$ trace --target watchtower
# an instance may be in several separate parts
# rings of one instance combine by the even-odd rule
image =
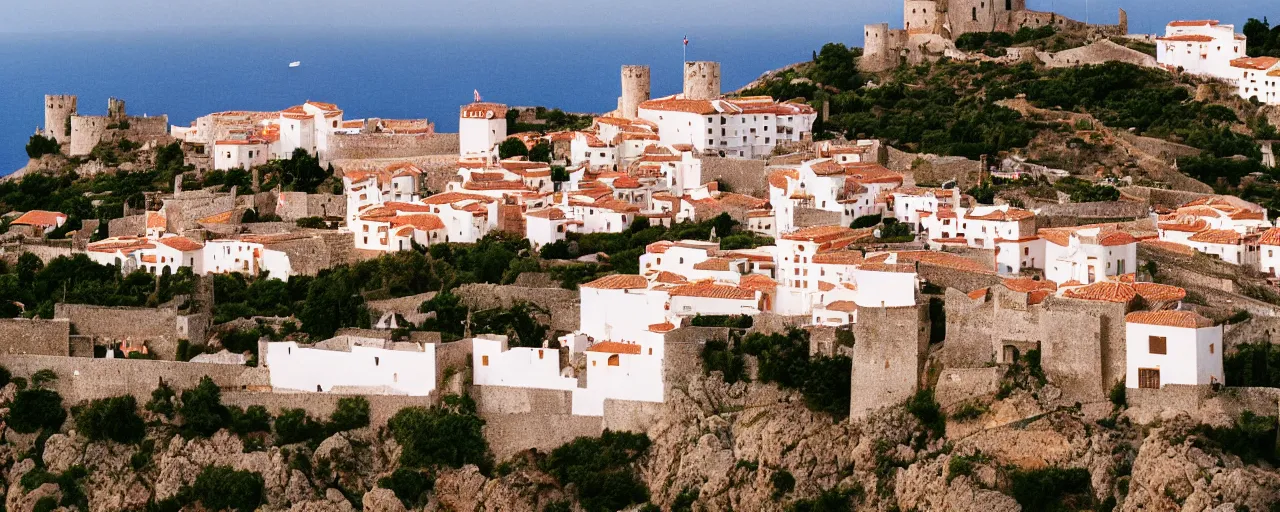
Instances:
[[[621,71],[621,79],[622,93],[619,103],[619,113],[623,118],[634,119],[638,114],[638,105],[651,98],[651,74],[649,66],[639,65],[623,65]]]
[[[43,135],[54,139],[60,143],[66,143],[70,141],[70,118],[78,113],[77,106],[78,97],[74,95],[45,95],[45,101]]]
[[[684,97],[688,99],[707,100],[718,99],[721,95],[721,83],[720,66],[718,62],[703,61],[685,62],[684,75]]]

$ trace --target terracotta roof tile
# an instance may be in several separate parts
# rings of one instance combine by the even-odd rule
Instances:
[[[989,288],[981,288],[970,292],[966,294],[969,298],[976,300],[985,299],[989,291]]]
[[[1190,256],[1194,254],[1195,250],[1188,246],[1180,243],[1158,240],[1143,240],[1139,242],[1140,247],[1144,247],[1156,249],[1164,251],[1171,252],[1186,256]]]
[[[1045,280],[1036,280],[1028,278],[1010,278],[1004,279],[1002,284],[1007,288],[1013,291],[1021,293],[1028,293],[1042,290],[1057,291],[1057,284],[1051,281]]]
[[[1176,20],[1168,23],[1167,26],[1178,27],[1205,26],[1214,26],[1219,24],[1219,20]]]
[[[164,229],[166,226],[166,220],[165,216],[158,212],[154,212],[148,211],[146,214],[146,223],[148,229]]]
[[[581,285],[581,287],[601,289],[643,289],[648,287],[648,281],[643,277],[638,275],[628,274],[611,274]]]
[[[995,274],[994,265],[988,266],[971,259],[949,253],[925,250],[923,251],[905,251],[897,252],[897,262],[904,263],[921,262],[968,272],[984,274]]]
[[[654,281],[665,284],[687,284],[688,280],[686,277],[679,274],[668,271],[659,271],[654,277]]]
[[[1141,311],[1130,313],[1125,317],[1126,322],[1140,324],[1196,329],[1214,326],[1212,321],[1196,313],[1188,311]]]
[[[732,262],[730,259],[715,257],[717,258],[710,258],[694,265],[693,268],[698,270],[719,271],[728,271]]]
[[[624,343],[612,341],[604,341],[593,344],[585,350],[592,352],[597,352],[619,354],[624,354],[637,355],[641,353],[641,348],[638,344],[630,343]]]
[[[850,313],[856,312],[858,308],[855,302],[845,300],[847,301],[835,301],[827,304],[823,307],[828,310]]]
[[[1259,240],[1259,245],[1280,246],[1280,228],[1271,228],[1264,232],[1263,232]]]
[[[1276,65],[1280,58],[1262,56],[1264,57],[1249,57],[1232,60],[1229,64],[1233,67],[1263,71],[1267,70]]]
[[[1179,287],[1147,282],[1139,282],[1132,285],[1136,293],[1149,302],[1168,302],[1179,301],[1185,298],[1186,294],[1186,290]]]
[[[813,263],[818,264],[858,265],[862,263],[864,259],[861,253],[857,251],[831,251],[815,255],[812,259]]]
[[[648,330],[652,332],[659,333],[665,333],[673,330],[677,327],[669,321],[657,324],[652,324],[648,326]]]
[[[736,286],[727,285],[704,281],[697,283],[679,286],[675,287],[669,292],[671,296],[679,296],[741,300],[755,300],[755,292]]]
[[[1189,241],[1205,243],[1222,244],[1234,245],[1239,243],[1242,239],[1241,234],[1233,230],[1223,229],[1208,229],[1194,234],[1188,238]]]
[[[1163,36],[1157,37],[1157,40],[1179,42],[1210,42],[1214,39],[1210,36],[1204,35],[1184,34],[1185,35]]]
[[[172,236],[168,237],[159,238],[158,242],[179,251],[186,252],[199,250],[203,248],[203,244],[194,241],[189,238],[181,236]]]
[[[1132,300],[1137,294],[1133,286],[1126,283],[1111,281],[1100,281],[1092,284],[1066,290],[1063,295],[1069,298],[1088,300],[1126,303]]]
[[[638,109],[681,112],[699,114],[716,114],[718,111],[711,101],[686,99],[667,98],[665,99],[656,99],[643,102],[638,105]]]
[[[43,227],[56,227],[59,222],[66,222],[67,215],[59,212],[55,212],[40,210],[32,210],[25,213],[10,223],[12,225],[25,225]]]
[[[778,283],[771,278],[762,274],[749,274],[742,277],[739,283],[739,287],[750,290],[759,291],[770,291],[776,289]]]

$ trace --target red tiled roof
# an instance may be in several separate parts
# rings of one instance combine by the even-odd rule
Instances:
[[[989,288],[981,288],[970,292],[966,294],[968,297],[975,300],[984,299],[987,295],[989,291]]]
[[[728,271],[732,262],[731,260],[724,258],[710,258],[694,265],[693,268],[698,270],[719,271]]]
[[[787,187],[787,178],[790,178],[794,180],[798,180],[798,172],[792,168],[788,170],[781,170],[770,173],[768,180],[770,186],[785,190]]]
[[[1276,65],[1277,62],[1280,62],[1280,58],[1263,56],[1265,57],[1249,57],[1232,60],[1229,64],[1233,67],[1263,71],[1267,70]]]
[[[1173,36],[1163,36],[1157,37],[1157,40],[1179,42],[1210,42],[1214,40],[1211,36],[1203,35],[1175,35]]]
[[[711,102],[707,100],[699,100],[669,98],[665,99],[656,99],[643,102],[638,105],[638,109],[649,110],[655,110],[681,112],[699,114],[714,114],[719,112]]]
[[[1122,231],[1115,231],[1109,233],[1103,234],[1098,237],[1099,244],[1103,246],[1116,246],[1127,245],[1137,243],[1137,239],[1126,232]]]
[[[776,289],[777,285],[776,281],[762,274],[751,274],[741,277],[739,287],[750,290],[759,291],[768,291]]]
[[[996,274],[992,266],[988,266],[971,259],[949,253],[924,250],[922,251],[905,251],[897,252],[897,259],[899,263],[921,262],[968,272],[984,274]]]
[[[1196,329],[1214,326],[1212,321],[1196,313],[1188,311],[1141,311],[1130,313],[1125,317],[1126,322],[1140,324]]]
[[[738,300],[755,300],[755,292],[735,286],[714,283],[705,281],[697,283],[679,286],[675,287],[669,292],[671,296],[681,296],[707,298],[727,299]]]
[[[637,355],[641,353],[641,346],[631,343],[624,343],[612,341],[604,341],[593,344],[585,350],[592,352],[598,352],[620,354],[626,354]]]
[[[667,271],[659,271],[654,278],[654,281],[665,284],[688,284],[688,279],[682,275]]]
[[[1198,219],[1193,222],[1189,223],[1176,222],[1160,223],[1157,227],[1162,230],[1170,231],[1196,233],[1204,230],[1208,228],[1208,224],[1204,221]]]
[[[194,241],[186,237],[180,236],[171,236],[158,239],[158,242],[179,251],[186,252],[199,250],[203,248],[203,244]]]
[[[1168,26],[1179,27],[1202,26],[1212,26],[1220,24],[1218,20],[1176,20],[1168,23]]]
[[[445,225],[439,217],[433,214],[420,213],[418,214],[408,215],[393,217],[391,220],[392,227],[412,226],[414,229],[422,231],[432,231],[446,228]]]
[[[165,216],[157,212],[148,211],[146,214],[146,223],[148,229],[164,229],[166,226],[166,221]]]
[[[783,239],[798,241],[823,242],[851,236],[855,233],[853,229],[842,226],[816,226],[814,227],[804,228],[782,236]]]
[[[545,209],[527,212],[525,216],[529,217],[542,218],[552,220],[561,220],[567,217],[565,214],[560,208],[547,208]]]
[[[1036,280],[1028,278],[1011,278],[1004,279],[1002,284],[1007,288],[1013,291],[1021,293],[1029,293],[1035,291],[1041,291],[1045,290],[1052,291],[1057,291],[1057,286],[1055,282],[1044,280]]]
[[[972,208],[966,215],[966,220],[973,220],[1000,221],[1018,221],[1034,217],[1034,212],[1010,206],[1007,210],[995,209],[988,213],[983,215],[974,215]]]
[[[1179,287],[1147,282],[1139,282],[1131,284],[1137,294],[1143,297],[1143,299],[1149,302],[1166,302],[1179,301],[1185,298],[1186,294],[1186,290]]]
[[[670,322],[664,322],[662,323],[649,325],[648,330],[652,332],[659,333],[663,333],[668,332],[674,330],[676,326]]]
[[[580,287],[603,289],[642,289],[647,288],[648,282],[644,277],[638,275],[628,274],[611,274],[581,285]]]
[[[1259,245],[1280,246],[1280,228],[1271,228],[1264,232],[1263,232],[1259,241]]]
[[[13,225],[25,225],[43,227],[53,227],[57,226],[59,222],[65,222],[67,215],[59,212],[55,212],[40,210],[30,210],[10,223]]]
[[[864,261],[862,254],[857,251],[831,251],[815,255],[812,259],[813,263],[820,264],[857,265]]]
[[[1194,234],[1188,239],[1189,241],[1206,243],[1235,245],[1239,243],[1242,238],[1241,234],[1233,230],[1223,229],[1208,229]]]
[[[1125,283],[1110,281],[1101,281],[1089,285],[1064,291],[1064,296],[1070,298],[1099,301],[1127,303],[1133,299],[1137,294],[1133,286]]]
[[[835,301],[827,304],[823,307],[828,310],[850,313],[856,312],[858,308],[855,302],[845,300],[847,301]]]

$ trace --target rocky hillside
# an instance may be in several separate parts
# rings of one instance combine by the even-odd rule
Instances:
[[[739,383],[728,386],[717,375],[696,376],[672,392],[660,418],[621,467],[598,466],[593,472],[620,478],[602,487],[572,470],[561,472],[569,453],[525,453],[498,464],[433,464],[411,471],[396,427],[364,427],[337,432],[318,440],[285,443],[286,415],[275,418],[274,436],[261,432],[238,435],[224,428],[206,438],[162,414],[144,410],[145,436],[136,442],[88,441],[71,420],[57,434],[21,434],[7,426],[0,454],[5,480],[4,510],[24,512],[62,510],[253,510],[327,511],[478,510],[604,510],[630,477],[640,484],[630,498],[637,510],[969,510],[985,512],[1027,510],[1272,510],[1280,500],[1280,474],[1269,464],[1266,452],[1242,451],[1226,432],[1194,424],[1186,415],[1164,417],[1147,426],[1133,426],[1121,408],[1097,407],[1039,410],[1039,396],[1016,390],[945,419],[928,395],[905,406],[890,407],[865,422],[838,421],[805,408],[801,396],[770,385]],[[619,444],[606,445],[589,456],[608,459]],[[25,422],[7,408],[2,411],[13,426]],[[0,401],[9,405],[16,391],[11,383]]]

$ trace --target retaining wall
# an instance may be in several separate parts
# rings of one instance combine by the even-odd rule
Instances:
[[[208,376],[224,390],[261,390],[270,389],[267,369],[233,365],[211,364],[153,360],[99,359],[30,355],[0,355],[0,364],[10,370],[14,376],[28,377],[41,369],[51,369],[60,377],[50,385],[63,396],[65,404],[73,404],[82,400],[89,400],[129,394],[143,402],[149,400],[151,392],[163,381],[176,390],[194,387],[204,376]]]
[[[459,138],[457,133],[434,133],[432,134],[400,135],[392,134],[334,134],[330,136],[328,151],[325,156],[326,160],[381,158],[397,158],[430,155],[457,154],[459,150]]]
[[[13,355],[20,354],[33,355],[70,356],[70,323],[66,320],[20,319],[0,319],[0,353]]]

